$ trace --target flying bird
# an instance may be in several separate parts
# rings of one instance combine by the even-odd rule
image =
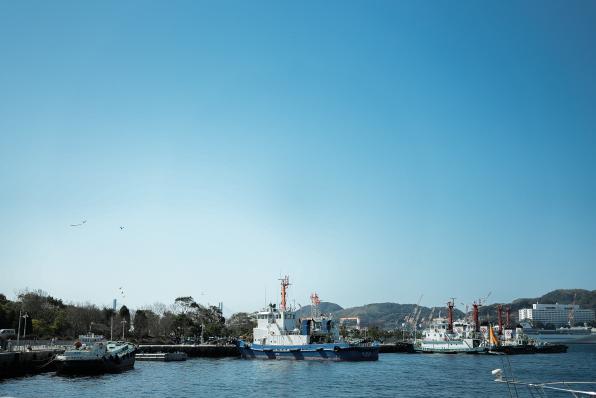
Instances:
[[[122,226],[120,226],[120,229],[123,230],[125,228]]]
[[[81,223],[75,224],[70,224],[70,227],[76,227],[81,226],[87,222],[87,220],[83,220]]]

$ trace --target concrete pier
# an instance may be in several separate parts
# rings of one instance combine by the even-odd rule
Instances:
[[[203,344],[199,345],[139,345],[139,352],[144,353],[156,353],[161,352],[165,353],[174,352],[184,352],[190,357],[239,357],[240,353],[235,345],[216,345]]]
[[[139,352],[144,353],[159,353],[184,352],[190,357],[239,357],[240,353],[235,345],[210,345],[204,344],[202,345],[139,345]],[[410,353],[414,352],[412,343],[406,342],[399,342],[391,344],[381,344],[379,351],[381,353]]]
[[[381,344],[379,349],[379,353],[415,353],[414,348],[412,343],[408,342],[398,342],[391,344]]]
[[[0,352],[0,378],[4,378],[51,371],[56,370],[52,360],[56,354],[64,352],[64,349],[57,348],[55,349],[40,349],[20,351]]]
[[[188,356],[185,352],[170,352],[166,353],[160,352],[162,353],[136,353],[136,361],[159,361],[163,362],[180,361],[186,361]]]

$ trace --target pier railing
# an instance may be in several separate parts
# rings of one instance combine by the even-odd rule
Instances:
[[[13,341],[8,341],[6,352],[20,352],[35,351],[58,350],[65,350],[68,346],[72,345],[72,342],[64,341],[55,341],[57,342],[34,340],[21,340],[18,345]]]

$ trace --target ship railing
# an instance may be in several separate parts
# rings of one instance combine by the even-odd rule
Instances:
[[[361,347],[366,348],[376,346],[380,344],[377,342],[361,342],[359,343],[353,344],[354,347]]]
[[[26,352],[38,351],[61,350],[65,350],[71,345],[53,344],[31,344],[20,342],[20,345],[13,344],[9,344],[7,348],[7,352]]]
[[[534,391],[540,396],[546,396],[546,392],[567,393],[571,396],[577,397],[584,396],[596,396],[596,381],[571,381],[555,382],[535,383],[525,382],[517,380],[513,377],[506,377],[504,374],[502,369],[496,369],[492,371],[492,375],[496,377],[495,382],[506,384],[509,391],[509,395],[513,396],[512,392],[514,392],[516,397],[518,397],[517,387],[523,386],[528,388],[531,396],[534,396]]]

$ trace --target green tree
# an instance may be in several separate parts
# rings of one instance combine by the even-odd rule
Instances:
[[[147,337],[148,333],[148,319],[147,315],[144,310],[136,310],[135,313],[133,322],[134,326],[134,332],[137,338],[142,338]]]
[[[374,340],[378,340],[383,338],[384,337],[384,333],[377,325],[369,327],[367,335],[368,335],[368,337]]]
[[[171,328],[171,332],[176,339],[180,341],[183,337],[188,335],[191,327],[193,326],[193,323],[189,316],[185,314],[175,314],[172,323]]]
[[[129,325],[130,323],[130,312],[128,308],[124,305],[120,308],[119,313],[119,315],[121,319],[125,320]]]
[[[65,310],[61,309],[61,310],[57,311],[56,315],[52,324],[50,328],[53,336],[66,336],[70,327],[69,323],[68,323]]]
[[[229,336],[236,337],[241,337],[250,338],[253,332],[253,328],[256,327],[256,321],[252,318],[246,312],[234,313],[227,321],[226,325]]]

